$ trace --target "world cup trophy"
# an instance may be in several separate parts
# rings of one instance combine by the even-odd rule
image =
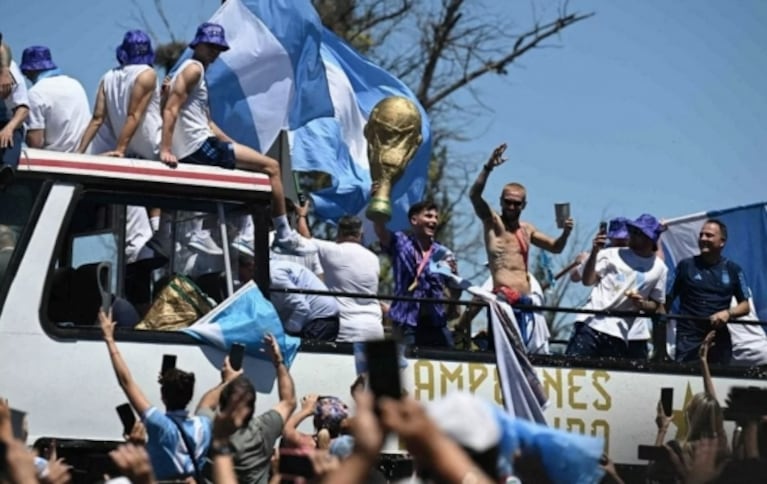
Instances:
[[[364,132],[368,145],[368,155],[372,179],[376,188],[366,212],[367,219],[378,221],[389,221],[392,215],[391,196],[392,187],[401,176],[422,142],[421,128],[422,124],[421,114],[414,102],[404,97],[394,96],[385,98],[373,108]]]

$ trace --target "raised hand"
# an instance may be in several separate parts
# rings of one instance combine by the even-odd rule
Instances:
[[[98,317],[103,337],[105,341],[114,340],[114,332],[115,324],[112,318],[112,313],[110,309],[109,314],[104,313],[100,308]]]
[[[267,333],[264,337],[263,341],[265,348],[265,350],[272,360],[275,365],[282,363],[283,359],[279,345],[276,339],[271,333]]]
[[[502,157],[507,147],[507,143],[503,143],[494,150],[485,166],[486,169],[491,170],[505,162],[508,158]]]

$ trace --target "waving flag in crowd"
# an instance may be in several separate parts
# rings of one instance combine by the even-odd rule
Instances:
[[[320,171],[332,175],[332,186],[313,194],[316,212],[321,218],[336,219],[347,214],[358,214],[370,199],[371,178],[367,154],[367,143],[362,132],[372,108],[385,97],[396,95],[406,97],[415,102],[421,112],[423,142],[392,192],[392,229],[400,229],[408,226],[407,211],[410,205],[422,199],[426,184],[431,151],[431,135],[428,117],[410,89],[396,77],[367,60],[341,39],[327,29],[322,34],[321,58],[324,64],[329,85],[329,99],[334,109],[335,117],[316,119],[291,133],[291,152],[293,169],[297,171]]]
[[[227,0],[209,20],[224,26],[230,50],[221,54],[218,61],[211,64],[206,74],[212,118],[225,132],[239,142],[264,152],[270,148],[282,130],[299,128],[315,118],[333,116],[325,69],[319,54],[323,27],[318,15],[309,0]]]

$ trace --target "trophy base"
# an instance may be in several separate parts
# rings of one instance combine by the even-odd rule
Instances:
[[[387,199],[374,197],[369,204],[365,214],[367,218],[372,221],[380,221],[387,222],[391,219],[392,211],[391,202]]]

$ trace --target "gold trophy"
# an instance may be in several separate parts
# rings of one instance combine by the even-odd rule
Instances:
[[[421,128],[422,124],[421,115],[416,105],[406,97],[394,96],[385,98],[373,108],[364,131],[368,144],[368,155],[372,179],[376,188],[366,212],[367,219],[386,221],[391,219],[392,208],[390,199],[392,187],[401,176],[422,142]]]

